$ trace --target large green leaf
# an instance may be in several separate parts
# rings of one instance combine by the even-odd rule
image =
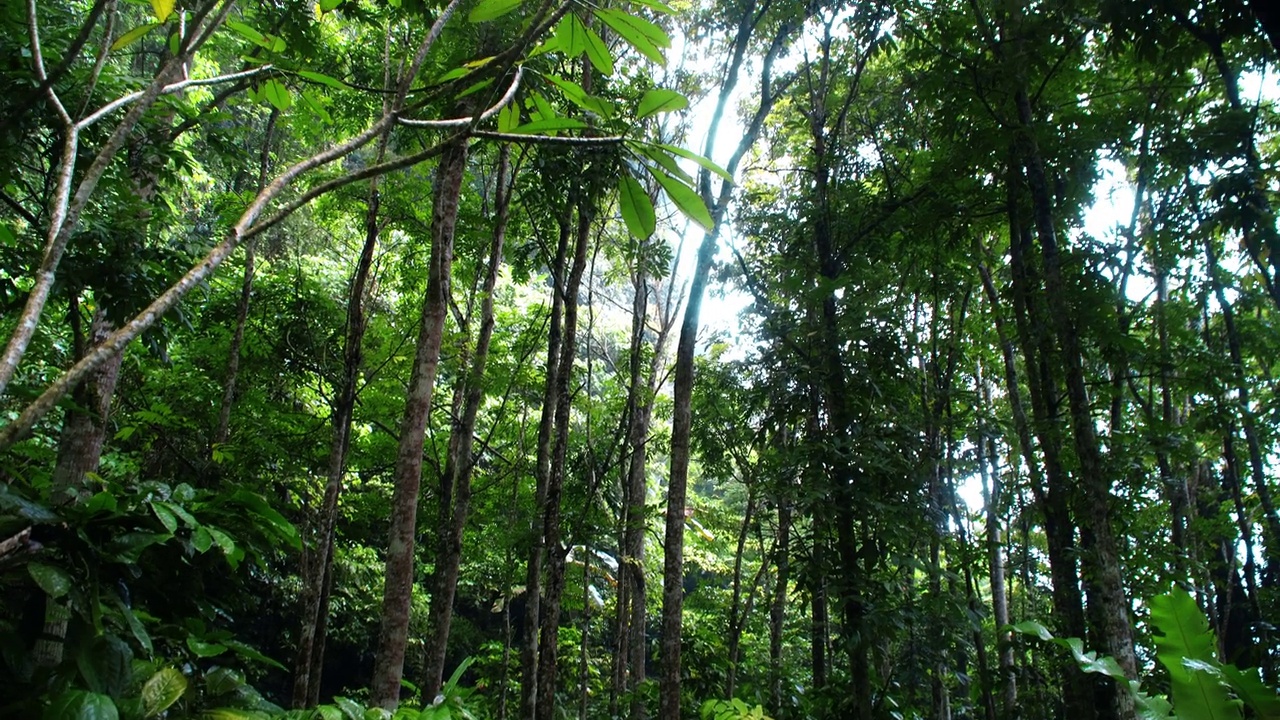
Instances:
[[[1214,635],[1194,599],[1184,590],[1175,587],[1171,592],[1154,598],[1150,602],[1152,624],[1156,631],[1154,638],[1157,648],[1157,658],[1169,673],[1174,707],[1182,720],[1236,720],[1242,717],[1240,707],[1231,700],[1218,672]]]
[[[670,39],[661,28],[643,19],[612,8],[595,9],[595,14],[629,44],[646,57],[660,65],[665,65],[666,60],[661,48],[670,47]]]
[[[28,564],[28,573],[40,588],[52,598],[59,598],[67,594],[70,590],[73,582],[71,576],[62,569],[57,567],[40,563],[33,562]]]
[[[292,105],[292,95],[290,91],[283,83],[276,79],[271,79],[262,84],[262,93],[266,100],[280,112],[286,112]]]
[[[1263,682],[1258,668],[1242,670],[1230,664],[1224,664],[1221,669],[1223,676],[1240,699],[1255,712],[1259,720],[1280,720],[1280,700],[1275,691]]]
[[[661,112],[671,112],[688,107],[689,102],[685,96],[676,91],[668,89],[650,89],[642,97],[637,112],[637,119],[642,119]]]
[[[557,25],[555,33],[560,49],[569,57],[576,57],[585,52],[587,43],[585,27],[575,13],[567,13]]]
[[[187,678],[176,669],[170,667],[159,670],[146,681],[142,688],[141,695],[145,717],[155,717],[170,707],[184,694],[188,686]]]
[[[660,170],[651,169],[651,173],[672,201],[682,213],[709,231],[714,229],[715,224],[707,207],[698,193],[682,181]]]
[[[620,212],[630,233],[637,238],[647,239],[656,231],[656,213],[648,194],[640,183],[627,173],[620,178],[618,187]]]
[[[468,20],[473,23],[479,23],[493,20],[510,12],[520,5],[521,0],[482,0],[474,7],[468,16]]]
[[[46,720],[119,720],[119,713],[115,704],[109,696],[100,693],[86,692],[82,690],[69,690],[60,695],[46,708],[44,716]]]

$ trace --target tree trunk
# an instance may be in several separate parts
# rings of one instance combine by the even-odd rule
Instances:
[[[1093,535],[1093,547],[1083,555],[1085,572],[1096,584],[1098,613],[1103,625],[1098,629],[1107,653],[1115,657],[1130,679],[1136,678],[1136,666],[1128,601],[1126,597],[1118,549],[1111,522],[1111,492],[1095,433],[1083,364],[1083,354],[1072,310],[1068,302],[1068,288],[1062,273],[1060,253],[1052,212],[1053,205],[1045,175],[1043,162],[1034,135],[1034,119],[1026,86],[1020,86],[1015,93],[1020,125],[1018,136],[1019,151],[1025,168],[1044,268],[1044,288],[1064,370],[1078,467],[1080,490],[1078,504],[1081,521]],[[1115,714],[1122,720],[1134,717],[1133,698],[1128,692],[1114,692]]]
[[[584,199],[579,203],[573,263],[564,289],[564,336],[560,354],[560,363],[556,374],[555,435],[543,522],[543,545],[546,549],[547,578],[544,592],[538,652],[538,702],[535,720],[551,720],[554,716],[558,657],[559,617],[565,581],[565,561],[568,549],[562,546],[561,537],[562,494],[566,470],[570,414],[573,394],[572,379],[577,346],[578,297],[591,239],[592,212],[590,208],[591,199]]]
[[[1006,569],[1002,551],[1000,500],[1002,491],[994,437],[978,438],[978,463],[984,500],[987,554],[991,596],[992,616],[997,632],[997,647],[1001,694],[1001,716],[1007,720],[1017,716],[1017,690],[1012,639],[1009,632],[1002,630],[1011,623],[1008,602],[1005,575]],[[983,388],[984,400],[990,406],[990,395],[985,384]]]
[[[442,498],[452,497],[452,508],[445,508],[448,525],[441,530],[430,609],[430,633],[427,640],[425,677],[422,686],[424,699],[432,699],[439,693],[443,677],[449,631],[460,568],[464,535],[471,495],[471,481],[475,464],[473,456],[474,433],[479,409],[484,397],[483,377],[494,328],[494,295],[501,265],[512,190],[508,183],[510,146],[503,145],[500,152],[497,180],[496,214],[487,272],[482,290],[480,329],[470,371],[465,380],[466,396],[462,416],[452,429],[442,485],[451,491]]]
[[[556,254],[551,271],[552,281],[552,303],[549,329],[544,391],[537,439],[535,477],[535,517],[525,586],[526,608],[522,656],[522,679],[519,717],[525,720],[534,720],[539,702],[539,636],[541,621],[542,572],[545,552],[543,520],[547,507],[557,390],[557,378],[562,341],[562,313],[564,301],[565,268],[568,244],[572,230],[569,217],[563,216],[558,221],[559,233]]]
[[[227,442],[230,434],[230,420],[236,393],[244,338],[251,301],[256,261],[256,242],[251,241],[246,244],[244,273],[236,310],[236,322],[228,352],[227,366],[217,424],[210,450]],[[273,107],[266,126],[263,145],[259,159],[259,172],[255,191],[261,192],[265,184],[270,162],[270,150],[279,111]]]
[[[462,141],[451,145],[442,153],[437,170],[433,203],[431,254],[427,286],[396,461],[382,613],[376,662],[371,687],[371,704],[393,710],[398,704],[408,636],[414,572],[416,520],[425,432],[429,418],[449,300],[454,238],[460,196],[467,158],[467,142]]]

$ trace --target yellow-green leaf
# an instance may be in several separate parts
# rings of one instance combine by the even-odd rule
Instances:
[[[164,23],[170,16],[173,12],[175,4],[175,0],[151,0],[151,4],[155,16],[160,23]]]
[[[141,693],[144,716],[148,718],[155,717],[173,705],[185,692],[188,686],[187,678],[179,671],[171,667],[159,670],[144,683]]]
[[[681,212],[707,230],[713,230],[715,224],[707,207],[697,192],[692,188],[680,180],[660,170],[651,169],[651,173],[668,196]]]
[[[322,12],[326,13],[335,10],[344,0],[319,0],[319,6]]]
[[[137,27],[123,34],[111,45],[110,50],[115,51],[119,50],[131,44],[139,39],[155,28],[159,27],[160,23],[148,23]]]
[[[263,96],[267,101],[279,111],[284,112],[288,110],[292,104],[292,95],[288,88],[281,82],[275,79],[271,79],[264,83],[262,87]]]
[[[553,117],[533,121],[509,130],[510,132],[520,134],[530,134],[551,133],[555,131],[587,128],[586,124],[578,120],[570,118]]]

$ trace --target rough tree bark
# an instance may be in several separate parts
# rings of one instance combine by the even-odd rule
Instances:
[[[409,628],[412,591],[415,578],[414,555],[418,499],[421,480],[423,444],[431,407],[450,295],[450,284],[458,206],[467,159],[466,141],[450,143],[444,151],[437,166],[433,204],[431,251],[427,285],[394,472],[394,489],[378,647],[371,689],[371,704],[393,710],[398,703]]]
[[[501,266],[512,191],[509,175],[510,148],[504,145],[500,150],[496,182],[495,217],[488,265],[481,294],[480,328],[470,370],[465,379],[466,395],[462,416],[455,422],[450,438],[444,474],[441,480],[442,490],[448,490],[441,497],[444,524],[441,528],[430,609],[425,672],[422,688],[424,698],[434,698],[439,691],[443,678],[446,650],[461,562],[463,538],[470,506],[471,484],[475,462],[473,455],[474,433],[479,410],[484,397],[484,374],[494,327],[494,295]]]

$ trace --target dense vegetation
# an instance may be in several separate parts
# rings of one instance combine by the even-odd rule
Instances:
[[[686,718],[1280,718],[1280,481],[1280,259],[1276,10],[1261,0],[875,0],[611,0],[0,0],[0,454],[0,716],[23,718]]]

